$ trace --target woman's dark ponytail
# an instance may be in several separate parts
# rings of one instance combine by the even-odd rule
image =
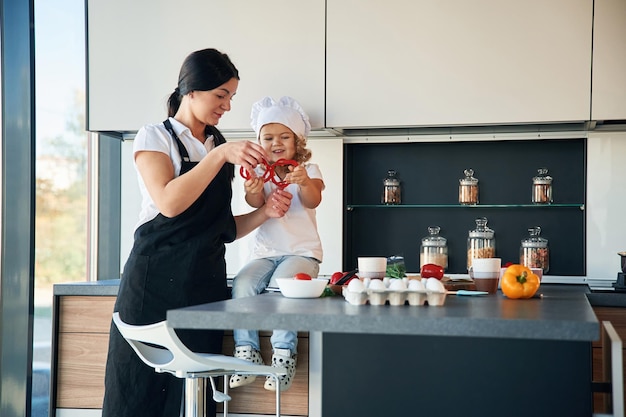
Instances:
[[[167,107],[168,117],[174,117],[180,106],[181,102],[181,95],[180,95],[178,87],[177,87],[173,93],[170,96],[167,102]]]

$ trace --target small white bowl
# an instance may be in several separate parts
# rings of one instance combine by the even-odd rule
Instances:
[[[328,279],[324,279],[318,278],[310,280],[299,280],[292,278],[275,278],[282,295],[288,298],[317,298],[321,296],[328,282]]]

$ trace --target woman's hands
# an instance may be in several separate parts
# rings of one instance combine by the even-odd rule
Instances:
[[[292,194],[284,190],[280,189],[276,189],[269,195],[264,207],[265,214],[271,218],[278,218],[283,217],[288,210],[291,204]]]
[[[250,141],[244,140],[246,141],[228,142],[223,144],[213,149],[213,152],[219,153],[225,162],[229,162],[235,165],[240,165],[248,172],[253,173],[256,166],[262,161],[267,158],[267,156],[263,148],[259,145]]]

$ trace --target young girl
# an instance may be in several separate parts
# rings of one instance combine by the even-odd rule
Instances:
[[[274,277],[292,277],[297,273],[306,273],[316,278],[322,258],[322,248],[317,229],[315,208],[320,204],[324,185],[320,170],[316,164],[306,163],[311,157],[311,151],[306,148],[306,142],[310,127],[309,119],[297,101],[290,97],[283,97],[277,102],[270,97],[266,97],[253,105],[251,116],[251,124],[256,133],[259,142],[269,157],[268,165],[274,164],[281,159],[294,160],[298,166],[275,166],[275,179],[264,182],[265,169],[259,165],[244,184],[246,202],[253,207],[261,207],[269,196],[279,187],[276,183],[284,182],[287,191],[293,195],[290,208],[283,219],[270,219],[256,230],[251,261],[238,273],[233,282],[233,298],[253,296],[262,293]],[[271,339],[273,349],[272,366],[285,366],[288,372],[280,380],[280,391],[287,390],[291,385],[295,372],[297,352],[297,332],[288,330],[274,330]],[[259,364],[263,363],[260,353],[258,330],[234,329],[235,356]],[[255,376],[233,375],[230,380],[230,388],[246,385],[255,380]],[[268,377],[265,382],[265,389],[275,391],[275,381]]]

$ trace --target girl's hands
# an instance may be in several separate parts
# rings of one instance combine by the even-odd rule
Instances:
[[[258,194],[262,193],[264,184],[263,178],[256,176],[252,177],[244,182],[244,190],[246,194]]]
[[[290,166],[286,167],[291,171],[285,176],[285,181],[291,184],[305,185],[309,182],[310,178],[304,166],[300,165],[294,167]]]

